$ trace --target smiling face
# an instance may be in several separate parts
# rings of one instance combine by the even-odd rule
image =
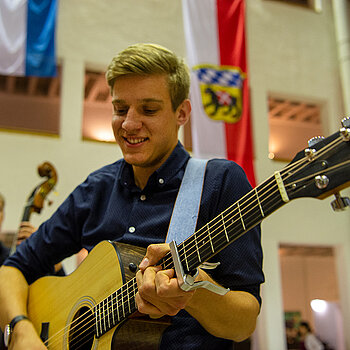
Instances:
[[[179,126],[184,125],[188,120],[191,109],[189,100],[183,101],[174,112],[173,111],[166,77],[165,75],[127,75],[116,79],[112,92],[113,114],[112,126],[115,138],[122,151],[125,161],[133,166],[135,177],[135,181],[140,183],[141,187],[147,182],[149,176],[164,163],[176,146],[178,138],[178,130]]]

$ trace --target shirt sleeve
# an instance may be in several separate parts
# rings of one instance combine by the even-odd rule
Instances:
[[[306,338],[305,339],[305,346],[307,350],[323,350],[324,348],[323,344],[321,342],[316,336],[312,334],[308,334]]]
[[[81,248],[81,235],[84,218],[88,215],[91,189],[89,177],[85,182],[77,187],[60,206],[54,214],[45,222],[39,226],[38,230],[34,233],[17,247],[16,252],[5,261],[4,265],[18,268],[23,274],[29,284],[33,282],[38,278],[50,274],[54,274],[54,265],[66,258],[78,252]]]

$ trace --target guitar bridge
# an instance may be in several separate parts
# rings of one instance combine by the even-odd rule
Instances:
[[[43,341],[46,346],[49,344],[47,344],[49,332],[49,322],[42,322],[41,327],[40,339]]]

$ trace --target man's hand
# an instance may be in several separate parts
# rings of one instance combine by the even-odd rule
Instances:
[[[22,221],[19,227],[17,239],[17,243],[16,244],[17,246],[30,236],[33,233],[37,230],[37,228],[33,226],[30,222],[26,221]]]
[[[33,324],[29,320],[24,320],[19,322],[14,329],[11,339],[10,343],[9,350],[47,350],[47,349],[38,336],[35,331]]]
[[[155,244],[149,246],[145,256],[139,266],[140,270],[137,272],[136,276],[138,287],[138,292],[136,295],[136,303],[138,307],[138,311],[144,314],[148,314],[151,318],[158,318],[167,315],[174,316],[182,309],[184,309],[193,296],[196,291],[184,291],[179,288],[178,282],[173,269],[166,270],[162,270],[161,266],[155,266],[155,265],[170,249],[168,244]]]

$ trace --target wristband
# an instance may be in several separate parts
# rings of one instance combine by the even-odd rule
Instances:
[[[10,323],[5,326],[4,335],[4,343],[6,347],[8,347],[10,343],[13,330],[16,324],[22,320],[29,320],[29,318],[27,316],[23,315],[18,315],[12,319]]]

